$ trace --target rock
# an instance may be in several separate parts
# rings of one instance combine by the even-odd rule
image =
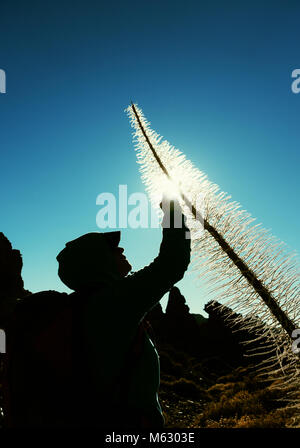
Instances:
[[[189,316],[189,308],[184,297],[181,293],[178,287],[172,287],[169,293],[168,303],[166,309],[166,315],[171,318],[171,317],[175,317],[176,318],[180,316],[182,318]]]
[[[169,343],[177,349],[194,353],[199,341],[199,328],[197,322],[192,314],[190,314],[188,305],[186,304],[186,300],[177,287],[173,287],[170,291],[166,311],[161,320],[159,326],[156,322],[156,331],[159,341]]]
[[[22,258],[20,251],[12,248],[12,246],[10,242],[2,232],[0,232],[0,327],[4,323],[14,306],[16,299],[24,297],[31,293],[24,289],[24,285],[21,273],[23,265]]]

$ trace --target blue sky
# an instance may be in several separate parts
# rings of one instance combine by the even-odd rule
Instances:
[[[0,229],[23,254],[25,287],[33,292],[46,289],[67,290],[58,278],[56,256],[66,242],[84,233],[99,230],[96,225],[96,197],[103,192],[118,193],[118,184],[128,184],[128,194],[144,190],[139,175],[131,138],[131,129],[124,111],[131,99],[139,104],[155,130],[179,149],[215,182],[292,249],[300,250],[299,226],[298,187],[300,133],[299,128],[300,96],[291,91],[291,71],[300,67],[299,46],[299,1],[252,2],[155,1],[57,1],[47,2],[2,1],[0,9],[0,68],[6,71],[8,93],[0,95],[0,141],[1,159],[0,196],[1,202]],[[158,252],[161,235],[160,229],[125,229],[122,233],[122,244],[135,271],[150,263]],[[178,284],[186,298],[192,312],[203,313],[203,306],[210,299],[201,279],[196,287],[194,274],[188,272],[185,278]]]

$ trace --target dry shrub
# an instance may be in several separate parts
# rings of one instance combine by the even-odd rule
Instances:
[[[192,381],[188,380],[184,378],[179,379],[174,381],[169,381],[161,380],[161,389],[173,392],[178,395],[185,398],[192,399],[196,400],[202,397],[205,393],[199,386]]]
[[[208,403],[203,413],[194,419],[194,426],[217,428],[277,428],[286,426],[291,413],[284,409],[279,409],[278,401],[282,396],[282,392],[266,387],[258,390],[259,384],[261,388],[263,383],[255,383],[254,378],[244,378],[244,381],[235,382],[219,383],[213,386],[207,391],[209,397],[212,401]],[[234,375],[228,376],[227,378],[233,379]],[[250,390],[246,389],[250,384]]]
[[[219,401],[223,396],[223,400],[226,397],[230,396],[244,388],[242,386],[241,388],[241,383],[217,383],[209,388],[207,391],[208,397],[213,401]]]
[[[175,362],[180,364],[181,365],[186,366],[190,366],[194,363],[196,362],[196,358],[187,353],[177,349],[173,346],[169,344],[165,343],[159,346],[159,355],[161,355],[161,353],[167,353],[170,358]]]
[[[281,428],[285,427],[288,421],[291,416],[291,413],[283,409],[281,410],[277,410],[270,412],[272,413],[262,415],[258,417],[250,416],[244,416],[240,419],[239,419],[234,427],[239,428]]]
[[[278,411],[273,412],[269,414],[261,415],[258,417],[251,415],[244,415],[241,417],[236,417],[238,416],[227,418],[221,417],[218,421],[214,420],[206,420],[206,428],[282,428],[286,426],[287,419],[289,418],[289,415],[284,412]]]
[[[183,365],[179,363],[174,361],[168,353],[163,351],[164,352],[160,352],[160,365],[161,371],[165,374],[177,376],[182,377],[184,374],[184,370]]]
[[[257,415],[263,413],[263,408],[255,396],[251,395],[248,391],[240,391],[230,398],[227,396],[221,396],[219,401],[215,402],[210,402],[207,406],[199,422],[200,423],[206,420],[217,420],[223,418],[236,418],[240,417],[245,414],[252,414]]]

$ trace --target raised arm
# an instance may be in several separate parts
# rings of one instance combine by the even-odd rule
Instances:
[[[185,224],[183,215],[178,201],[172,201],[174,205],[170,207],[170,216],[166,212],[162,223],[163,231],[163,237],[160,249],[159,254],[150,265],[131,275],[121,280],[119,286],[122,292],[127,298],[127,305],[142,317],[152,308],[175,283],[182,279],[190,261],[190,239],[188,233],[188,229]]]

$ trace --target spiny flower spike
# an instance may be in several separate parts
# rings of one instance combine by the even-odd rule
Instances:
[[[260,344],[260,349],[256,349],[254,355],[268,355],[267,359],[256,369],[269,377],[281,378],[289,389],[294,391],[299,385],[299,356],[292,351],[292,338],[296,329],[300,328],[299,315],[300,308],[299,297],[299,270],[296,254],[289,251],[285,245],[258,224],[253,224],[254,219],[236,202],[230,201],[231,197],[220,190],[219,186],[209,181],[206,175],[195,167],[181,152],[172,146],[152,129],[137,105],[132,103],[126,110],[130,118],[133,129],[133,137],[142,179],[153,206],[158,210],[162,193],[171,189],[177,194],[186,215],[191,234],[192,243],[193,267],[209,284],[212,292],[222,300],[226,297],[225,305],[230,307],[241,316],[230,323],[235,327],[238,323],[244,325],[244,329],[254,335],[249,344],[255,340]],[[198,198],[203,198],[200,206]]]

